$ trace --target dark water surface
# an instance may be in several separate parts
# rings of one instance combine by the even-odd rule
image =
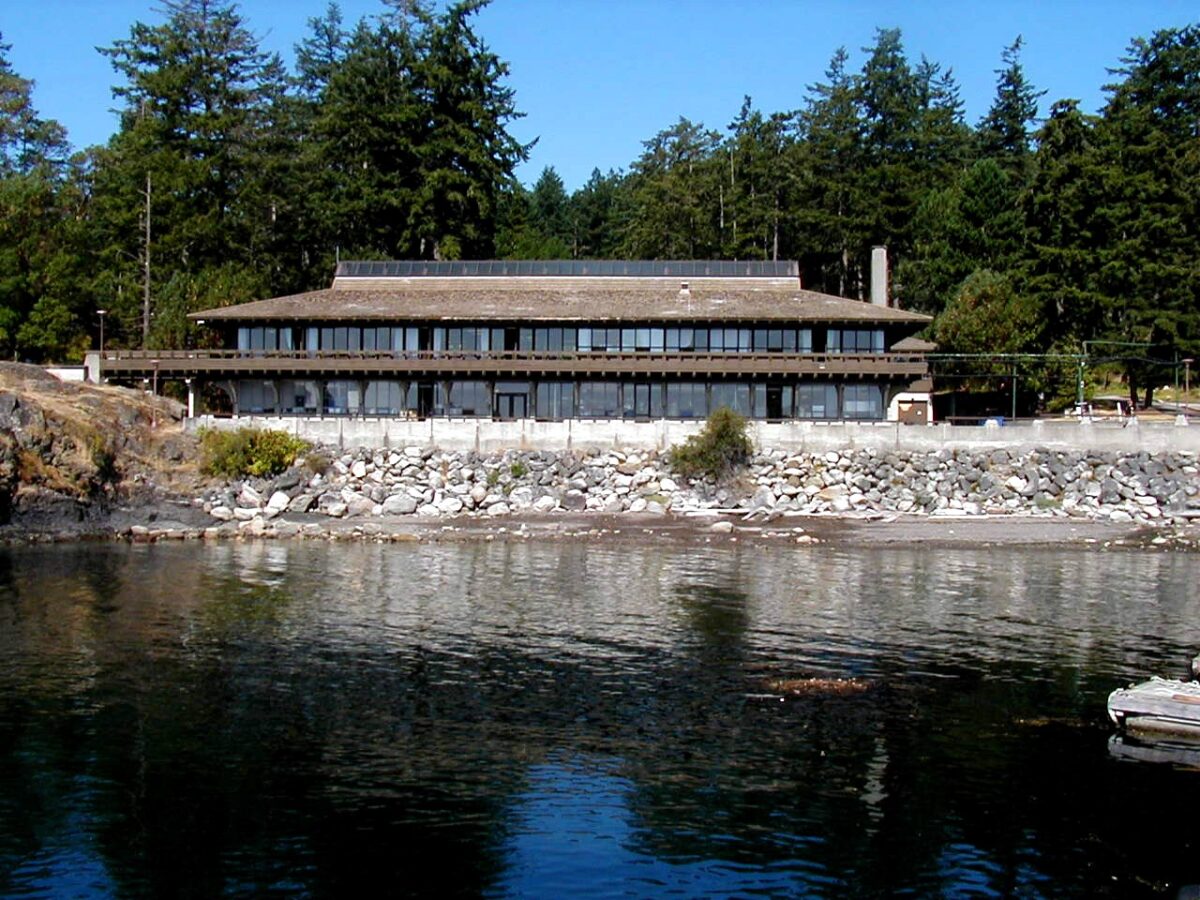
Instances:
[[[45,547],[0,551],[0,896],[418,895],[565,896],[1169,896],[1200,879],[1200,770],[1121,759],[1111,751],[1103,704],[1110,689],[1150,673],[1179,674],[1200,646],[1200,556],[1130,552],[637,546],[571,544],[341,545],[269,544]],[[853,690],[814,690],[782,701],[772,681],[804,678],[859,679]]]

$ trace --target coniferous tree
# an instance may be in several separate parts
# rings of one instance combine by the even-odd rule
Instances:
[[[682,117],[676,124],[643,143],[645,150],[633,166],[631,190],[632,210],[624,249],[631,258],[660,259],[684,259],[703,258],[717,255],[719,210],[718,166],[713,153],[720,136]]]
[[[860,252],[865,224],[866,197],[859,175],[864,163],[864,129],[858,106],[856,79],[845,70],[849,55],[840,47],[832,58],[823,83],[810,86],[808,103],[798,116],[798,141],[790,148],[790,169],[796,190],[796,206],[791,216],[797,236],[796,248],[809,286],[843,296],[862,295]]]
[[[719,206],[719,229],[723,256],[735,259],[778,259],[781,249],[781,231],[787,197],[788,172],[785,160],[788,142],[787,117],[781,115],[766,117],[753,107],[749,97],[745,97],[739,115],[728,127],[730,134],[720,149],[722,171],[718,186]]]
[[[113,336],[145,344],[176,343],[185,335],[185,316],[190,310],[249,298],[269,288],[269,280],[252,269],[253,227],[265,210],[244,205],[262,196],[250,189],[263,161],[254,154],[270,98],[281,91],[282,68],[277,57],[264,53],[234,7],[203,0],[171,0],[165,5],[166,21],[157,26],[135,23],[128,38],[102,50],[125,81],[113,91],[124,104],[119,132],[98,156],[95,183],[98,226],[105,239],[101,262],[114,293]],[[223,269],[226,276],[213,280],[208,270]]]
[[[1195,352],[1200,335],[1200,274],[1195,263],[1197,243],[1200,239],[1200,212],[1195,201],[1200,194],[1200,76],[1200,26],[1159,31],[1150,38],[1134,40],[1118,74],[1122,79],[1109,87],[1110,97],[1095,131],[1101,163],[1102,201],[1097,218],[1106,225],[1097,286],[1107,299],[1106,323],[1110,339],[1146,346],[1139,358],[1162,361],[1127,366],[1131,398],[1144,385],[1146,406],[1152,401],[1155,379],[1168,380],[1176,351]]]
[[[1077,352],[1082,341],[1098,339],[1105,333],[1106,302],[1098,290],[1098,275],[1103,251],[1104,229],[1099,218],[1102,184],[1094,137],[1095,119],[1084,115],[1074,100],[1055,102],[1045,122],[1035,136],[1036,150],[1032,158],[1030,183],[1023,202],[1027,244],[1024,287],[1048,324],[1049,345],[1066,352]]]
[[[6,56],[11,46],[0,41],[0,354],[7,357],[49,360],[80,357],[86,344],[85,332],[90,321],[85,251],[87,198],[83,183],[84,159],[71,159],[65,131],[56,121],[42,118],[32,104],[32,82],[14,72]]]
[[[998,159],[1006,166],[1023,173],[1030,154],[1030,129],[1036,121],[1038,112],[1038,101],[1046,92],[1035,89],[1026,79],[1020,57],[1023,41],[1019,35],[1002,53],[1003,68],[997,70],[996,95],[988,112],[981,120],[977,131],[981,155]]]
[[[630,214],[630,193],[627,180],[621,172],[611,171],[606,175],[594,168],[588,181],[572,195],[571,204],[574,227],[573,241],[577,258],[617,258],[620,254]]]

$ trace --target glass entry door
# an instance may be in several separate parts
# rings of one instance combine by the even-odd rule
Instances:
[[[655,386],[644,383],[634,383],[633,388],[633,417],[639,419],[647,419],[662,413],[657,407],[659,405],[652,402]]]
[[[522,419],[527,417],[527,405],[528,397],[526,393],[497,393],[495,403],[496,407],[495,412],[496,417],[502,420]]]

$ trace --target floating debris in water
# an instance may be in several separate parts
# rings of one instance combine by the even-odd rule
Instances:
[[[768,688],[777,692],[801,696],[844,696],[864,693],[871,688],[871,682],[862,679],[850,678],[815,678],[783,679],[772,680],[767,683]]]

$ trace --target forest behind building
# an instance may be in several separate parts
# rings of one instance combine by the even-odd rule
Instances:
[[[310,22],[291,67],[265,50],[236,6],[205,0],[167,0],[161,25],[138,22],[103,52],[110,59],[120,126],[106,145],[75,151],[62,127],[33,108],[32,83],[13,70],[0,39],[0,357],[44,361],[78,360],[96,342],[103,308],[107,347],[179,348],[211,339],[186,323],[190,311],[327,287],[337,259],[584,258],[798,260],[806,289],[865,298],[871,246],[889,247],[893,302],[936,317],[927,334],[945,352],[968,354],[1077,354],[1088,344],[1120,356],[1132,387],[1160,383],[1200,348],[1200,31],[1195,23],[1131,38],[1125,57],[1115,61],[1100,114],[1085,113],[1074,99],[1048,97],[1024,74],[1020,36],[996,50],[994,96],[984,117],[968,122],[953,71],[932,60],[909,58],[900,31],[881,27],[856,66],[846,48],[833,48],[825,77],[796,96],[794,109],[760,111],[750,97],[722,123],[668,122],[622,170],[599,172],[571,193],[551,166],[528,188],[513,174],[530,151],[509,130],[522,113],[506,67],[477,29],[478,0],[432,9],[417,3],[382,4],[377,15],[346,23],[335,4]]]

